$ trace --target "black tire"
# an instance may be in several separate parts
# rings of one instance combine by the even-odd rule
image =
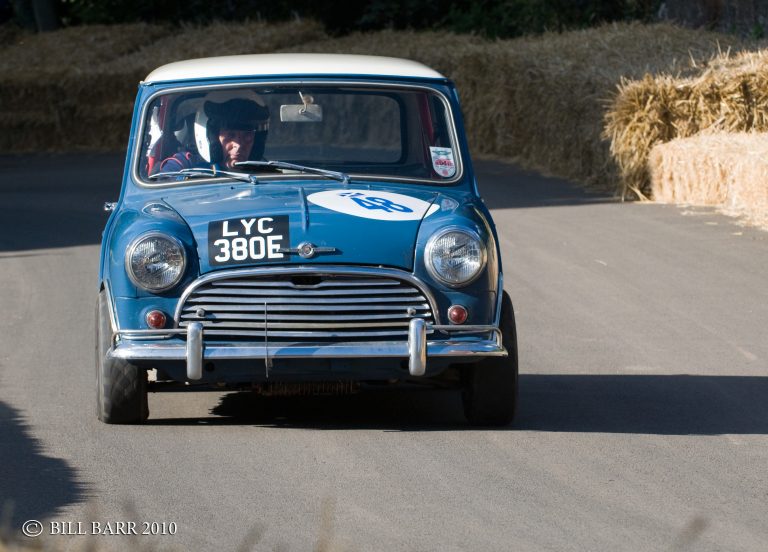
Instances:
[[[508,352],[508,357],[490,357],[464,368],[462,373],[463,387],[462,397],[465,415],[470,424],[484,426],[504,426],[511,423],[516,413],[518,398],[518,360],[516,330],[513,306],[508,294],[503,291],[500,325],[503,345]]]
[[[107,353],[111,347],[112,333],[106,296],[106,292],[103,290],[99,293],[96,317],[96,375],[97,389],[96,398],[98,419],[107,424],[133,424],[140,423],[147,419],[149,414],[147,395],[147,372],[127,361],[107,358]]]

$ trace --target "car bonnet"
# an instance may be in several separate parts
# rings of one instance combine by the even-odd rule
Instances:
[[[319,184],[315,181],[303,184],[231,185],[170,194],[163,199],[184,218],[193,233],[197,246],[201,273],[240,266],[284,265],[290,263],[378,265],[412,270],[417,233],[423,217],[432,215],[438,208],[433,203],[438,195],[435,191],[415,188],[343,185],[335,182]]]

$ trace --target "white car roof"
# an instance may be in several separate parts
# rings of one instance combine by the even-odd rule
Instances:
[[[330,54],[297,54],[269,54],[226,56],[187,60],[164,65],[152,71],[143,82],[157,82],[226,77],[249,76],[327,75],[332,76],[352,75],[426,78],[433,79],[446,79],[443,75],[425,65],[415,61],[396,58],[375,56]]]

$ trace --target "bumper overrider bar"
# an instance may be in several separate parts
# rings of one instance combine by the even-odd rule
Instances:
[[[226,343],[204,344],[205,332],[202,322],[192,322],[185,328],[153,330],[116,330],[110,357],[133,361],[158,361],[185,360],[188,380],[198,380],[202,378],[204,361],[251,359],[264,359],[267,366],[271,366],[272,359],[291,358],[407,358],[409,362],[409,373],[413,376],[424,376],[428,357],[474,357],[507,356],[507,351],[503,347],[499,328],[492,325],[470,325],[464,326],[431,324],[420,318],[410,320],[407,341],[382,341],[318,344],[244,343]],[[488,334],[486,339],[459,340],[450,338],[463,334]],[[166,339],[175,336],[186,337],[186,343],[170,342]],[[426,339],[428,334],[447,334],[447,339]]]

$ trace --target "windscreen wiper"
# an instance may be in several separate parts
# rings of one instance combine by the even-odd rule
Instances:
[[[234,163],[235,166],[243,166],[272,167],[282,169],[294,170],[303,173],[309,173],[316,174],[337,180],[345,184],[349,183],[349,176],[345,173],[312,167],[281,161],[243,161]]]
[[[161,177],[182,176],[186,177],[195,176],[226,177],[247,182],[255,183],[256,181],[255,176],[244,173],[218,170],[219,169],[205,168],[188,168],[175,171],[161,172],[149,176],[148,178],[153,180]]]

